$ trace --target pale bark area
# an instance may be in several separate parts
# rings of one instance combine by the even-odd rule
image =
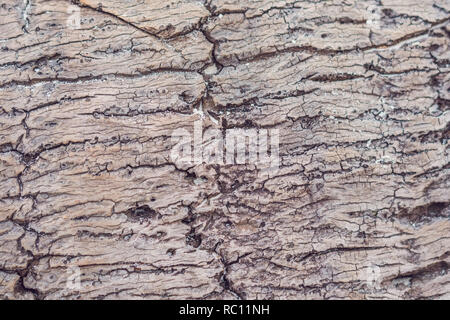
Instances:
[[[450,298],[450,253],[449,158],[448,152],[450,83],[449,18],[450,3],[446,0],[319,1],[201,0],[82,0],[78,1],[10,0],[0,5],[0,297],[4,299],[106,299],[129,298],[162,299],[192,298],[197,299]],[[279,128],[281,169],[273,176],[260,175],[254,165],[200,165],[180,167],[170,161],[171,135],[179,127],[192,131],[194,121],[200,119],[202,109],[205,128]],[[82,272],[80,290],[67,289],[67,269],[77,265]],[[68,26],[68,5],[81,8],[81,29]],[[367,283],[367,274],[375,264],[380,272],[376,286]]]

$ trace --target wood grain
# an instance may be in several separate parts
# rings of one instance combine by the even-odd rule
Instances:
[[[450,89],[450,3],[445,0],[322,1],[218,0],[100,0],[11,0],[0,5],[0,297],[4,299],[450,299],[449,113]],[[262,175],[254,164],[181,166],[171,160],[172,134],[177,129],[193,130],[194,121],[200,120],[205,129],[278,129],[280,133],[280,168],[274,175]],[[68,269],[79,267],[81,284],[75,291],[67,287]],[[68,22],[79,9],[79,29]]]

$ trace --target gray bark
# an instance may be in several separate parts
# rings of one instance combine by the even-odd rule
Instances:
[[[0,297],[4,299],[367,299],[375,298],[424,299],[450,298],[449,253],[449,154],[449,2],[445,0],[322,1],[180,0],[168,1],[83,0],[77,1],[11,0],[0,5]],[[280,169],[266,175],[253,163],[179,165],[171,160],[172,136],[177,128],[193,132],[194,122],[202,120],[204,129],[277,129],[280,133]]]

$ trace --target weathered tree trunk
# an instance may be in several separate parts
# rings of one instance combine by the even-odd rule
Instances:
[[[449,0],[318,1],[220,0],[130,0],[10,0],[0,5],[0,294],[3,299],[88,299],[147,298],[241,299],[404,298],[450,298],[450,253],[449,158],[448,152],[450,83]],[[255,164],[177,164],[170,155],[175,143],[171,138],[177,128],[193,132],[195,121],[202,121],[203,130],[262,129],[279,130],[279,170],[267,173]]]

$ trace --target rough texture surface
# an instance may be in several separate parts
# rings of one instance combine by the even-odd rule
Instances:
[[[450,90],[449,0],[302,1],[238,0],[78,0],[9,0],[0,2],[0,295],[4,299],[111,299],[126,298],[165,299],[192,298],[197,299],[450,298],[449,112]],[[176,166],[169,157],[172,132],[181,128],[192,131],[194,121],[202,118],[206,128],[275,128],[280,130],[280,168],[275,176],[260,175],[253,164]],[[76,265],[81,271],[81,286],[74,291],[67,287],[68,270]],[[74,8],[79,8],[80,26],[69,23]],[[375,270],[376,278],[367,277]]]

